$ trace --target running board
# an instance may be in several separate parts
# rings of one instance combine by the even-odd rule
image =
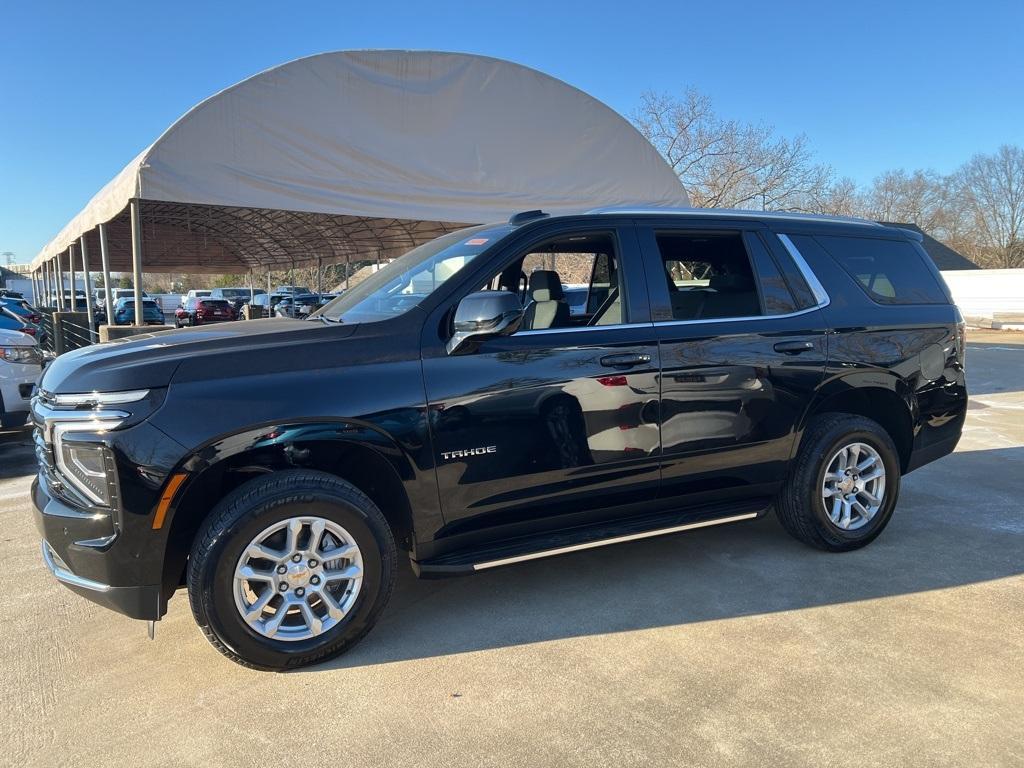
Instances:
[[[745,505],[742,511],[734,508],[734,513],[723,516],[707,517],[680,523],[678,514],[651,519],[622,521],[617,525],[604,525],[590,529],[575,529],[542,535],[534,539],[499,543],[475,552],[462,552],[429,561],[412,562],[417,574],[424,577],[463,574],[600,547],[753,519],[764,513],[766,504]],[[640,529],[645,521],[650,527]],[[664,523],[658,526],[650,525],[657,522]],[[672,524],[664,525],[671,519]]]

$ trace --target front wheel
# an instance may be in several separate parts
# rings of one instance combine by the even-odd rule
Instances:
[[[828,413],[815,418],[806,429],[799,452],[786,483],[775,501],[776,513],[784,528],[797,539],[811,546],[829,551],[846,551],[865,546],[880,534],[890,520],[898,497],[900,485],[900,459],[890,435],[875,421],[858,415],[839,413]]]
[[[338,477],[318,471],[291,470],[270,474],[242,485],[219,503],[197,535],[189,561],[188,589],[194,617],[209,641],[222,653],[242,665],[260,669],[281,670],[321,662],[345,652],[372,628],[392,592],[397,570],[396,546],[388,524],[374,502],[356,488]]]

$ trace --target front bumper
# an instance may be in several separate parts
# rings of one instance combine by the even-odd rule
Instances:
[[[109,516],[80,510],[65,505],[47,492],[45,479],[36,478],[32,487],[34,521],[42,539],[42,555],[44,562],[56,579],[78,594],[103,606],[136,619],[157,620],[167,608],[159,585],[121,585],[125,575],[122,559],[124,544],[116,528],[112,528]]]

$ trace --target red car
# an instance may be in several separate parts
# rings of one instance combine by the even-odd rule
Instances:
[[[175,327],[180,328],[186,326],[193,326],[217,322],[232,321],[236,319],[236,312],[228,301],[221,299],[199,298],[191,298],[186,300],[185,304],[175,311]]]

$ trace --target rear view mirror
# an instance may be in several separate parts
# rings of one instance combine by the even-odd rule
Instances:
[[[455,354],[468,342],[509,335],[517,331],[523,319],[523,309],[519,299],[515,294],[507,291],[481,291],[469,295],[462,299],[455,312],[454,325],[454,332],[447,345],[448,354]]]

